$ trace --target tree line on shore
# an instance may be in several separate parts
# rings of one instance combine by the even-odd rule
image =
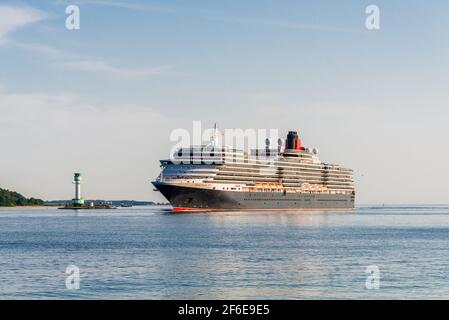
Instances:
[[[31,198],[27,198],[20,194],[20,193],[0,188],[0,206],[12,207],[17,206],[39,206],[44,205],[44,201],[40,199]]]

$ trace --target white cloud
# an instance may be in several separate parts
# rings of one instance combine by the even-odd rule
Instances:
[[[72,61],[63,63],[62,65],[70,69],[83,71],[90,72],[100,72],[109,74],[114,76],[123,77],[144,77],[158,75],[171,69],[173,67],[168,65],[164,66],[160,66],[152,68],[131,68],[117,67],[110,64],[104,61],[98,60],[81,60],[79,61]]]
[[[37,9],[29,7],[25,7],[0,5],[0,44],[8,40],[7,35],[15,30],[30,24],[35,23],[44,19],[47,17],[47,14]]]

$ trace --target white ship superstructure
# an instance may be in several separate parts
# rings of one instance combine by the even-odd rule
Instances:
[[[170,160],[161,160],[162,172],[153,183],[171,203],[176,211],[207,210],[285,209],[354,207],[354,195],[353,170],[334,164],[321,163],[317,149],[304,148],[296,132],[290,131],[285,142],[280,139],[277,148],[272,149],[268,138],[265,148],[248,152],[229,147],[218,147],[213,144],[206,146],[196,146],[178,149]]]

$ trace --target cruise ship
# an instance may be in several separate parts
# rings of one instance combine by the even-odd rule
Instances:
[[[270,139],[266,139],[265,148],[246,151],[224,146],[218,146],[213,142],[207,145],[193,146],[177,149],[170,159],[160,160],[162,172],[152,183],[172,205],[174,212],[229,210],[245,211],[250,210],[288,210],[354,208],[355,194],[352,170],[339,165],[320,162],[317,148],[304,148],[296,131],[289,131],[286,140],[279,139],[276,147],[272,148]]]

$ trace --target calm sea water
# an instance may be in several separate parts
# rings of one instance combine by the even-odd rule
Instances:
[[[263,299],[432,299],[449,298],[449,207],[360,207],[353,211],[288,213],[282,214],[256,213],[171,214],[166,208],[156,207],[127,208],[112,210],[69,211],[50,209],[0,209],[0,299]],[[80,269],[80,290],[66,289],[66,267],[74,264]],[[365,284],[367,277],[366,268],[373,265],[380,269],[380,289],[368,290]]]

